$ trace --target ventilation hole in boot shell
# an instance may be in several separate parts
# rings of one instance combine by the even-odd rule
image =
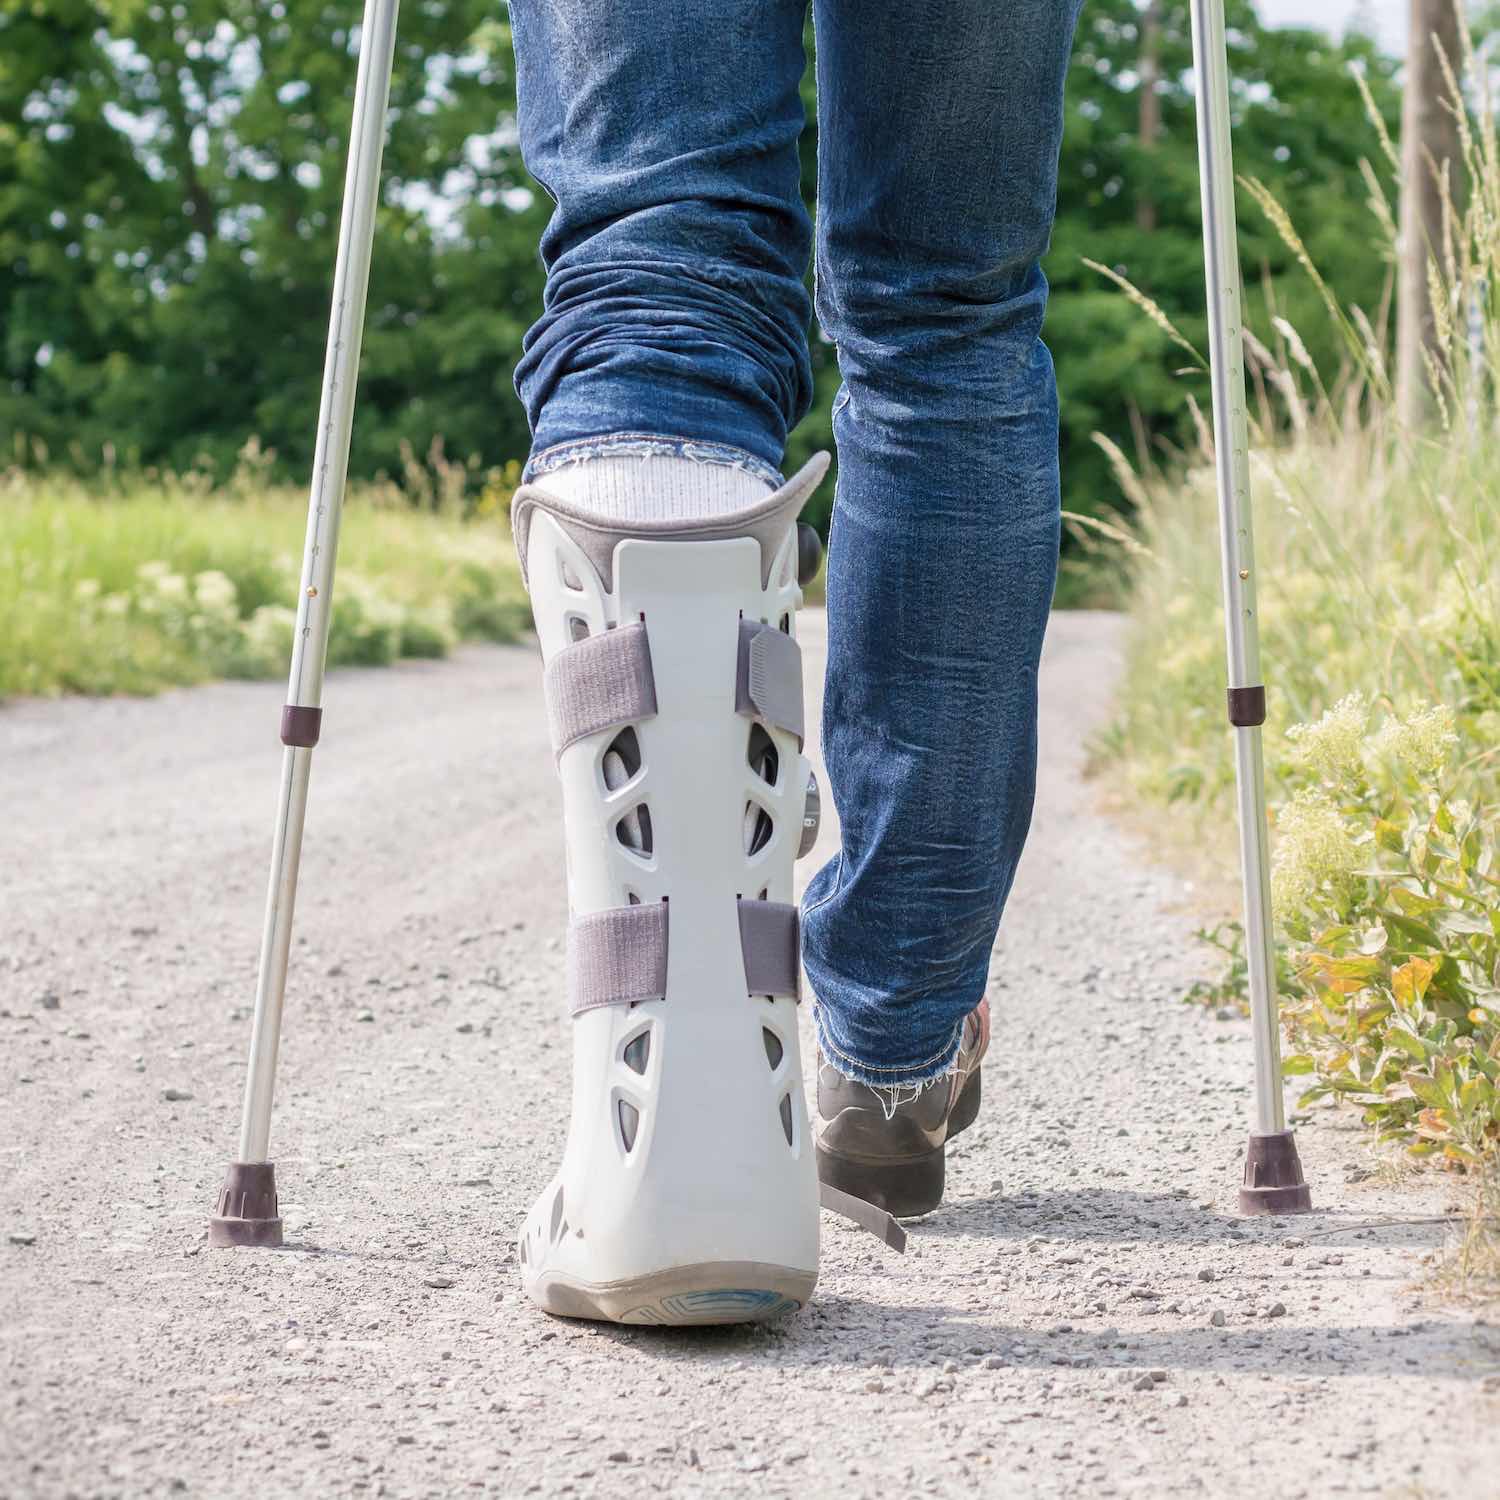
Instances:
[[[779,1114],[784,1133],[789,1147],[793,1144],[794,1137],[792,1103],[790,1092],[782,1096],[779,1107]]]
[[[605,751],[603,768],[606,785],[609,790],[614,790],[636,775],[641,769],[643,757],[638,737],[634,728],[628,725],[616,735]]]
[[[757,854],[770,842],[774,829],[774,824],[770,815],[753,801],[749,801],[746,805],[744,824],[745,851],[747,855]]]
[[[616,822],[616,835],[621,845],[635,853],[647,857],[653,853],[653,843],[650,814],[647,806],[642,803],[623,816]]]
[[[778,778],[779,766],[779,755],[773,739],[760,724],[753,724],[749,732],[747,750],[747,760],[752,772],[767,784],[774,786]]]
[[[570,640],[577,643],[590,637],[591,632],[588,623],[581,615],[570,615],[565,618]]]
[[[563,1190],[560,1185],[554,1197],[551,1209],[549,1233],[550,1237],[554,1242],[558,1239],[563,1227],[564,1203]]]
[[[638,1075],[645,1075],[650,1053],[650,1031],[643,1031],[626,1044],[622,1052],[622,1061]]]
[[[634,728],[626,727],[611,742],[601,760],[601,772],[606,789],[612,792],[626,785],[642,768],[642,751]],[[654,850],[649,810],[644,803],[629,809],[615,824],[616,836],[623,846],[644,856],[650,856]]]
[[[750,728],[747,746],[747,761],[752,772],[769,786],[775,786],[779,775],[779,753],[773,740],[762,725],[756,724]],[[774,823],[769,813],[751,800],[746,804],[743,833],[746,855],[756,854],[768,844],[774,830]]]
[[[784,1055],[784,1048],[779,1036],[769,1028],[763,1027],[763,1042],[769,1065],[773,1071],[779,1067]]]
[[[624,1099],[619,1099],[617,1103],[618,1122],[623,1144],[627,1153],[632,1150],[637,1136],[640,1115],[636,1107]]]

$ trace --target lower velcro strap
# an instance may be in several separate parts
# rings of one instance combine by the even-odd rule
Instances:
[[[635,621],[576,642],[559,651],[547,665],[544,679],[554,753],[560,756],[569,745],[589,734],[645,720],[657,714],[657,698],[645,622]]]
[[[784,996],[800,1000],[800,933],[797,906],[775,902],[741,899],[738,904],[739,924],[748,995]]]
[[[575,918],[569,929],[567,949],[569,1007],[573,1016],[601,1006],[620,1005],[663,999],[666,994],[668,938],[668,904],[662,901],[603,910]]]
[[[743,715],[794,734],[800,748],[804,739],[804,707],[801,651],[794,638],[779,629],[757,622],[742,619],[740,623],[736,687],[736,710]]]

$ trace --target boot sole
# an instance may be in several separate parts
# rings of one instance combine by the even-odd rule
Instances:
[[[945,1183],[945,1145],[917,1157],[868,1159],[827,1151],[819,1144],[816,1154],[819,1181],[874,1204],[897,1217],[915,1217],[931,1212],[941,1204]],[[961,1093],[950,1116],[946,1140],[950,1140],[972,1124],[977,1117],[982,1099],[981,1070],[976,1069]]]
[[[708,1326],[771,1321],[798,1310],[810,1300],[817,1280],[817,1272],[753,1262],[725,1261],[675,1267],[645,1275],[606,1283],[586,1283],[546,1272],[525,1289],[539,1307],[553,1316],[652,1326]]]

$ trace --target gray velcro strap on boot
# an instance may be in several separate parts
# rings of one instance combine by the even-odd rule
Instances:
[[[738,904],[739,924],[748,995],[788,996],[800,1000],[800,933],[798,907],[782,903],[741,899]]]
[[[804,707],[801,651],[795,640],[785,632],[761,623],[742,619],[740,624],[736,690],[736,710],[743,715],[794,734],[800,748],[804,738]]]
[[[574,643],[557,653],[545,668],[545,688],[554,753],[559,756],[571,744],[587,735],[653,717],[658,711],[648,638],[644,622],[636,621]]]
[[[574,1016],[600,1006],[623,1005],[665,998],[667,977],[668,905],[663,901],[603,910],[576,918],[569,928],[567,950],[569,1009]]]

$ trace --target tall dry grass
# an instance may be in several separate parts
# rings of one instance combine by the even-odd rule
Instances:
[[[1500,1141],[1500,390],[1500,159],[1486,66],[1470,54],[1449,70],[1451,104],[1461,116],[1462,161],[1441,174],[1447,214],[1428,258],[1438,340],[1427,361],[1433,420],[1415,432],[1395,420],[1388,360],[1388,308],[1344,308],[1281,207],[1259,182],[1244,182],[1245,197],[1266,216],[1317,286],[1346,348],[1339,371],[1318,370],[1296,328],[1279,315],[1245,343],[1250,386],[1260,628],[1269,717],[1265,737],[1290,1071],[1313,1074],[1313,1090],[1353,1101],[1385,1135],[1456,1164],[1479,1165]],[[1129,505],[1099,525],[1073,518],[1084,544],[1126,569],[1132,630],[1120,712],[1098,746],[1097,763],[1119,768],[1134,798],[1173,806],[1228,867],[1234,859],[1231,741],[1224,717],[1224,653],[1211,440],[1199,415],[1197,444],[1177,472],[1138,471],[1105,442]],[[1367,165],[1374,250],[1394,261],[1395,212]],[[1373,112],[1375,146],[1400,165]]]

